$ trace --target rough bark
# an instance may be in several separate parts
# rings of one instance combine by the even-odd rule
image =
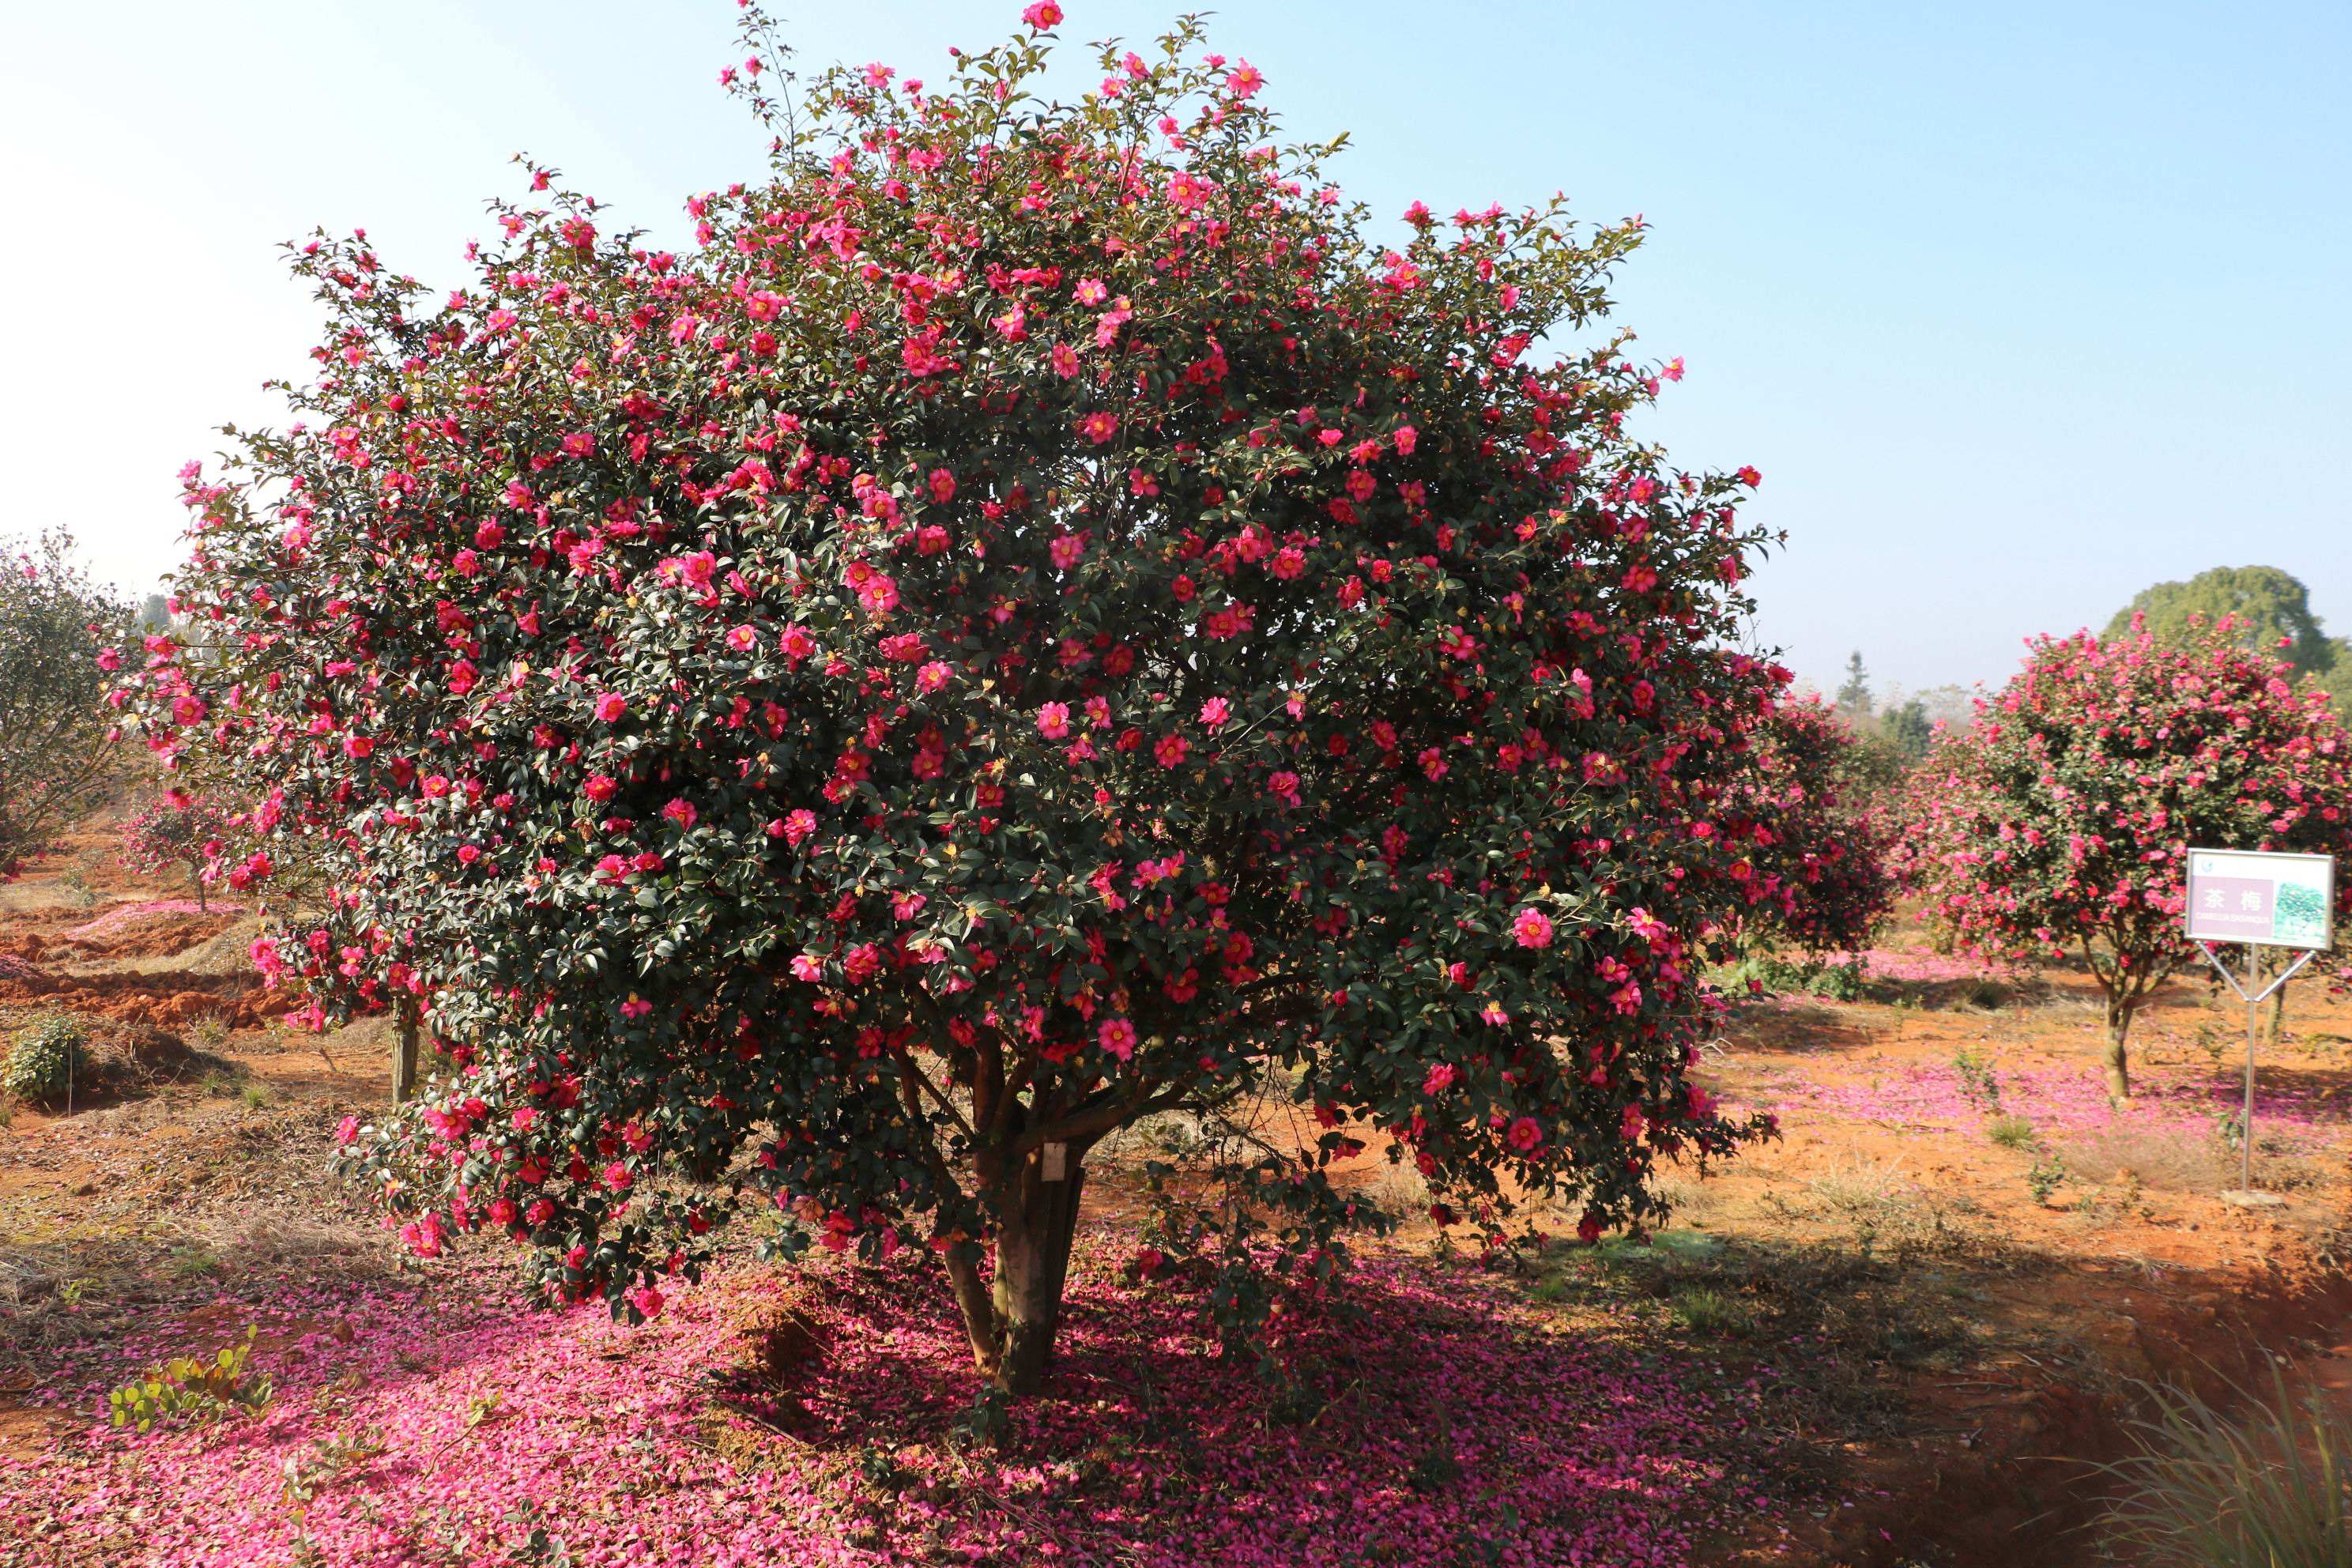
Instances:
[[[1043,1388],[1056,1332],[1084,1182],[1078,1145],[1069,1145],[1061,1180],[1045,1180],[1048,1160],[1045,1151],[1036,1152],[1004,1176],[1001,1195],[1003,1222],[994,1240],[994,1269],[984,1293],[974,1263],[968,1258],[949,1257],[949,1268],[980,1372],[995,1388],[1015,1396],[1033,1394]]]
[[[420,1047],[418,1020],[415,1009],[404,1002],[397,1007],[392,1065],[392,1092],[394,1104],[404,1103],[415,1095],[416,1086]]]

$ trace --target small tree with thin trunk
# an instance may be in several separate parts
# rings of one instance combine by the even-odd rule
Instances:
[[[89,577],[76,562],[71,534],[55,528],[29,543],[0,544],[0,877],[11,873],[24,856],[37,852],[100,802],[111,782],[115,757],[113,721],[103,701],[111,681],[97,662],[101,651],[119,639],[131,616],[127,605]]]
[[[2283,663],[2239,646],[2226,622],[2162,643],[2140,627],[2108,640],[2087,634],[2036,640],[2024,668],[1998,696],[1980,700],[1979,723],[1966,734],[1939,738],[1912,779],[1897,867],[1966,950],[2012,961],[2077,953],[2105,996],[2104,1067],[2111,1094],[2130,1094],[2126,1038],[2135,1014],[2168,978],[2200,958],[2181,932],[2188,847],[2352,854],[2352,738],[2328,708],[2326,693],[2293,688]],[[2352,888],[2339,878],[2339,893],[2352,908]]]
[[[185,871],[201,910],[208,907],[208,885],[240,829],[235,815],[206,797],[171,788],[134,814],[122,826],[121,857],[124,865],[151,875],[175,868]]]
[[[247,437],[226,473],[187,477],[197,525],[177,596],[186,637],[150,647],[125,689],[164,761],[227,770],[255,799],[258,832],[300,838],[332,871],[326,918],[260,945],[265,969],[306,983],[313,1016],[415,1007],[446,1069],[402,1113],[346,1131],[348,1168],[375,1183],[420,1253],[486,1226],[526,1245],[547,1292],[643,1316],[746,1203],[782,1214],[783,1248],[936,1255],[987,1379],[1017,1392],[1044,1376],[1092,1148],[1115,1130],[1161,1110],[1215,1116],[1269,1089],[1297,1102],[1303,1136],[1238,1139],[1209,1196],[1171,1191],[1155,1246],[1223,1268],[1224,1327],[1245,1333],[1273,1275],[1328,1282],[1377,1208],[1328,1179],[1364,1129],[1383,1129],[1454,1215],[1501,1237],[1517,1192],[1570,1205],[1587,1234],[1661,1213],[1644,1181],[1660,1154],[1725,1152],[1769,1124],[1726,1120],[1688,1078],[1711,1016],[1698,976],[1739,893],[1717,810],[1724,771],[1787,677],[1736,648],[1752,531],[1734,510],[1757,477],[1675,472],[1624,427],[1679,365],[1636,365],[1617,335],[1544,358],[1595,324],[1639,225],[1583,229],[1558,208],[1409,215],[1391,245],[1275,133],[1254,68],[1204,53],[1190,24],[1142,54],[1106,50],[1104,87],[1068,105],[1034,95],[1058,7],[1042,0],[1027,32],[922,89],[879,66],[824,75],[785,108],[761,97],[773,55],[735,75],[779,134],[770,177],[692,201],[700,246],[683,257],[601,232],[596,208],[542,173],[454,295],[390,274],[362,238],[309,244],[295,258],[331,312],[297,428]]]

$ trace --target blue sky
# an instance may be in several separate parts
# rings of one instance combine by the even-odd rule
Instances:
[[[1387,221],[1418,196],[1442,211],[1568,192],[1586,216],[1647,216],[1653,236],[1617,290],[1643,351],[1691,366],[1648,427],[1687,466],[1761,468],[1758,514],[1790,539],[1759,578],[1761,636],[1820,683],[1857,647],[1880,679],[1915,687],[2004,676],[2027,635],[2100,623],[2140,585],[2216,564],[2273,563],[2300,574],[2339,636],[2352,626],[2352,5],[1427,5],[1234,0],[1211,23],[1215,47],[1257,64],[1297,134],[1353,133],[1337,173]],[[173,470],[215,446],[211,426],[268,415],[259,381],[302,369],[310,306],[279,269],[273,245],[312,226],[365,226],[395,268],[450,282],[488,196],[518,189],[508,155],[527,148],[656,233],[677,233],[685,194],[757,173],[760,136],[712,84],[736,25],[729,0],[146,4],[14,5],[0,21],[0,295],[14,306],[0,389],[0,445],[12,498],[0,531],[68,521],[107,576],[143,590],[176,556]],[[781,10],[804,64],[877,59],[938,78],[948,45],[985,46],[1014,25],[1020,3],[865,3]],[[1066,0],[1066,40],[1154,34],[1173,7]]]

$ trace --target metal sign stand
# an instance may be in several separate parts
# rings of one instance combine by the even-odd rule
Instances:
[[[2259,1005],[2296,973],[2314,955],[2306,949],[2268,984],[2255,990],[2261,980],[2261,947],[2266,944],[2246,943],[2248,957],[2246,978],[2242,984],[2221,962],[2210,942],[2201,940],[2196,943],[2233,992],[2245,1002],[2247,1009],[2247,1043],[2242,1125],[2242,1189],[2237,1194],[2222,1194],[2244,1203],[2271,1204],[2280,1201],[2273,1194],[2257,1193],[2252,1180],[2252,1161],[2253,1146],[2254,1069]]]

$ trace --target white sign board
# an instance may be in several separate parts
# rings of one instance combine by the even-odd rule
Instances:
[[[2190,847],[2185,933],[2193,941],[2223,943],[2246,943],[2323,951],[2331,946],[2334,898],[2332,857],[2231,851]]]

